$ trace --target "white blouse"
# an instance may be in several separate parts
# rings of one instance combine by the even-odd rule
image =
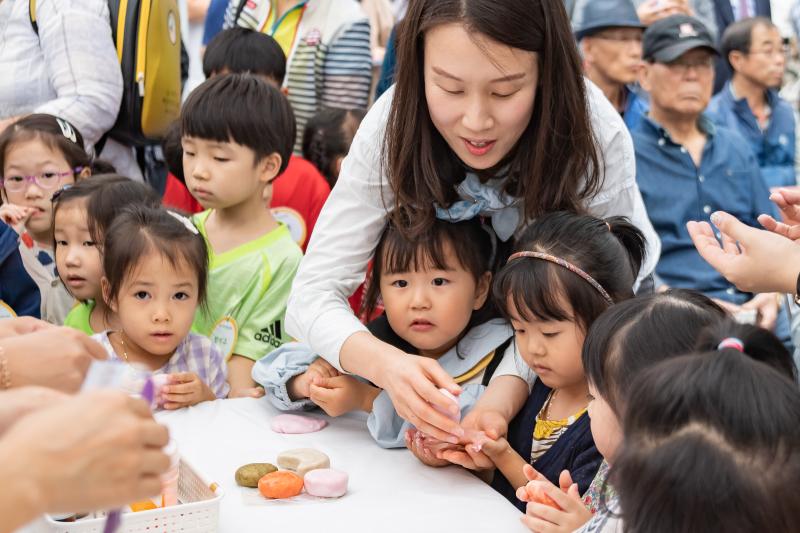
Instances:
[[[387,207],[392,205],[393,195],[381,167],[381,155],[386,124],[394,90],[390,89],[377,101],[364,119],[355,137],[348,155],[343,161],[338,181],[321,212],[293,285],[286,315],[286,331],[309,346],[341,371],[339,353],[344,342],[355,333],[368,330],[354,315],[347,299],[364,280],[366,269],[387,221]],[[605,178],[602,188],[588,203],[588,211],[597,217],[626,216],[643,232],[647,240],[647,256],[640,275],[640,279],[653,272],[660,253],[660,242],[648,218],[635,178],[635,160],[632,140],[620,116],[597,87],[587,80],[587,92],[592,122],[605,164]]]

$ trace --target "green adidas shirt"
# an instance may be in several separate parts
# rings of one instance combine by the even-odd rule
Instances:
[[[84,303],[79,303],[75,305],[67,315],[63,325],[83,332],[90,336],[95,334],[90,324],[90,315],[95,306],[95,302],[91,300]]]
[[[193,331],[210,337],[227,357],[236,354],[255,360],[259,359],[284,343],[293,340],[285,333],[284,318],[292,283],[302,258],[302,251],[294,241],[287,227],[282,224],[277,228],[261,237],[221,254],[215,254],[208,240],[205,224],[211,210],[194,215],[193,221],[205,239],[209,252],[209,275],[207,297],[208,311],[199,308],[193,324]]]

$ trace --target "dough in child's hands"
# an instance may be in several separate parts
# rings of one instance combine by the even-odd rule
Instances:
[[[267,474],[279,470],[274,465],[267,463],[251,463],[238,468],[235,474],[235,479],[237,484],[244,487],[256,488],[260,479]]]
[[[303,479],[295,473],[286,471],[278,471],[267,474],[258,481],[258,488],[261,494],[268,498],[279,499],[292,497],[300,494],[303,488]]]
[[[279,454],[277,460],[279,467],[295,472],[302,477],[308,472],[312,470],[330,467],[330,461],[327,455],[317,450],[309,448],[303,448],[301,449],[295,449],[286,451]]]
[[[348,479],[348,475],[343,472],[331,469],[317,469],[307,473],[303,478],[306,492],[311,495],[320,497],[335,498],[343,496],[347,492]]]
[[[290,414],[282,414],[274,417],[271,422],[271,428],[274,432],[286,434],[301,434],[319,431],[327,426],[327,422],[321,419]]]

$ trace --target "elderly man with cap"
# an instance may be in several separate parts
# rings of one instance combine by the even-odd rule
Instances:
[[[642,58],[642,38],[645,26],[641,24],[634,8],[630,0],[594,0],[583,5],[580,20],[574,31],[581,49],[586,76],[600,88],[612,104],[620,113],[629,129],[636,125],[648,108],[646,103],[631,87],[637,80]]]
[[[757,225],[757,216],[764,213],[777,216],[777,210],[769,199],[769,192],[762,178],[756,158],[746,141],[737,132],[716,126],[703,114],[712,96],[716,50],[710,34],[703,24],[690,16],[676,15],[654,23],[645,32],[643,42],[644,63],[640,75],[640,84],[650,95],[650,111],[632,132],[637,164],[637,178],[649,216],[662,242],[662,251],[656,272],[659,280],[668,286],[698,290],[713,298],[742,321],[755,322],[770,329],[777,327],[776,332],[788,345],[789,341],[788,320],[783,312],[779,318],[776,295],[742,293],[703,260],[694,247],[686,226],[687,221],[707,219],[714,212],[724,210],[750,225]]]

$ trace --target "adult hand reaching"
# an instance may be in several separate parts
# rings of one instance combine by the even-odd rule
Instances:
[[[43,512],[76,512],[115,507],[157,494],[161,488],[160,476],[169,466],[169,457],[160,450],[168,443],[168,430],[154,421],[148,405],[121,392],[99,391],[68,399],[28,415],[12,426],[0,441],[0,456],[13,459],[0,463],[2,478],[13,484],[0,497],[0,514],[3,518],[0,531],[10,531]]]
[[[743,291],[756,293],[769,292],[794,293],[800,266],[800,245],[780,234],[747,226],[729,214],[722,212],[712,214],[711,219],[722,235],[722,244],[718,241],[711,226],[705,222],[687,222],[687,229],[699,253],[706,261],[729,281]]]
[[[66,392],[76,392],[82,384],[92,359],[104,360],[108,357],[102,346],[81,332],[70,328],[60,327],[48,327],[31,333],[0,339],[0,355],[5,358],[12,387],[35,385],[43,386]]]
[[[796,240],[800,239],[800,191],[788,189],[780,189],[770,195],[770,199],[777,205],[781,212],[782,216],[782,221],[778,221],[771,216],[765,214],[758,217],[759,223],[768,230],[783,236],[792,240]]]

